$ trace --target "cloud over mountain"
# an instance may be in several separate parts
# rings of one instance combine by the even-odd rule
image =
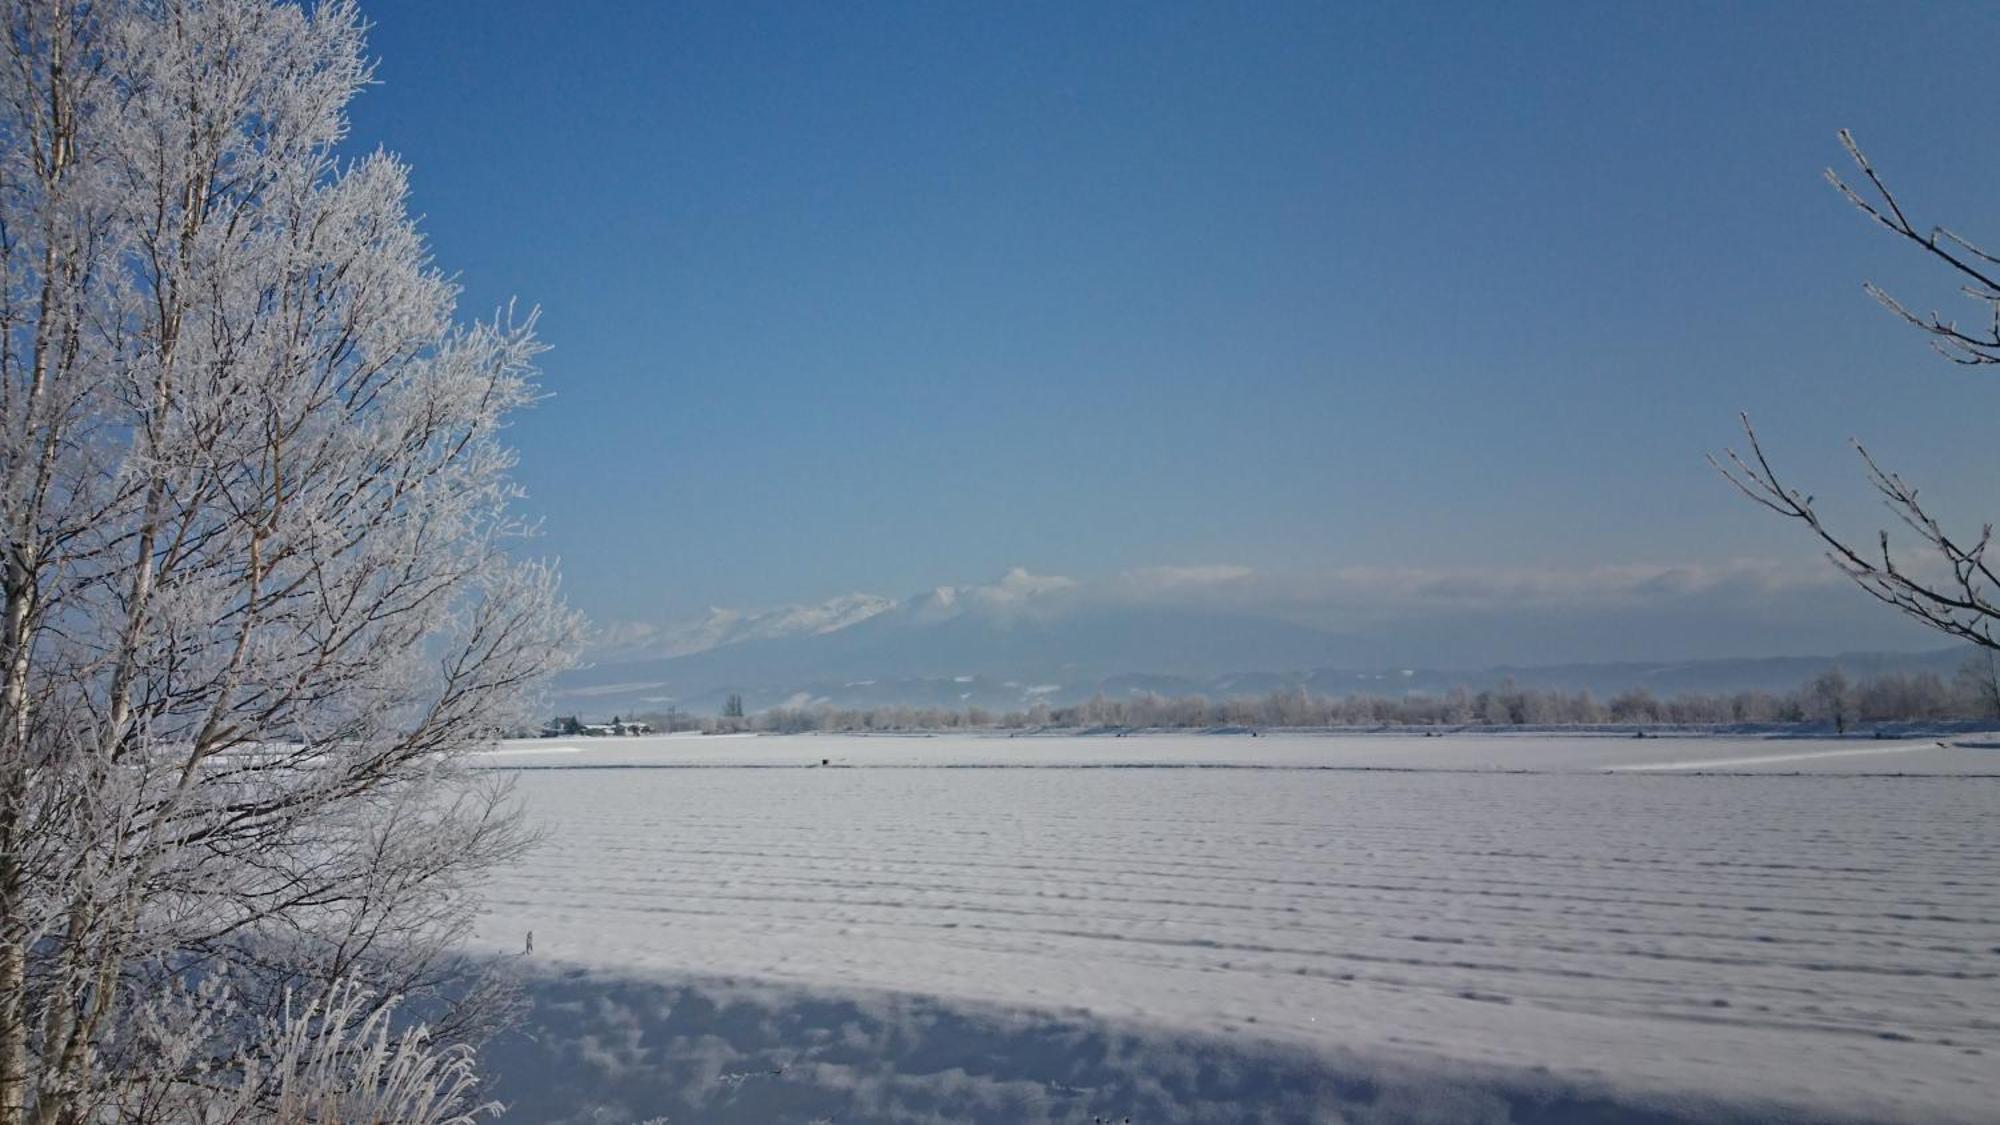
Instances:
[[[638,622],[615,623],[600,630],[592,645],[592,655],[599,659],[671,658],[749,641],[828,633],[854,625],[897,606],[893,599],[865,594],[848,594],[814,605],[791,605],[752,610],[711,608],[703,615],[662,624]]]
[[[709,611],[676,622],[609,626],[564,689],[568,698],[645,707],[697,701],[729,690],[761,699],[1008,703],[1037,687],[1044,696],[1090,691],[1107,682],[1170,692],[1208,681],[1250,685],[1314,670],[1459,669],[1927,648],[1930,639],[1859,596],[1825,565],[1742,560],[1720,564],[1640,563],[1576,568],[1348,567],[1312,574],[1270,574],[1231,564],[1152,566],[1087,580],[1014,568],[989,583],[938,586],[902,600],[857,592],[814,604]]]

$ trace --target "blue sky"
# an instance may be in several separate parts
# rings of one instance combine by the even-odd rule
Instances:
[[[1749,409],[1786,465],[1858,530],[1877,525],[1845,439],[1859,433],[1956,516],[1983,517],[1999,383],[1944,365],[1860,292],[1870,278],[1928,305],[1955,301],[1935,275],[1851,212],[1818,177],[1851,127],[1922,215],[2000,239],[1985,64],[1964,45],[1996,42],[2000,11],[1971,5],[653,4],[427,0],[368,5],[381,82],[354,106],[354,143],[404,155],[439,263],[463,279],[467,315],[516,297],[544,308],[546,402],[516,425],[522,479],[576,604],[601,620],[988,580],[1014,566],[1091,578],[1144,567],[1231,564],[1296,578],[1368,568],[1553,575],[1594,568],[1793,566],[1822,578],[1808,543],[1737,499],[1703,462]],[[1859,612],[1855,644],[1913,639]]]

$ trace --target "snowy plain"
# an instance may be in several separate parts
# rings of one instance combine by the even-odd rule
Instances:
[[[1994,1120],[2000,1074],[2000,750],[1911,741],[1524,736],[1173,735],[1123,737],[689,737],[505,744],[481,763],[512,772],[545,843],[494,882],[476,940],[492,953],[516,953],[533,930],[532,971],[543,975],[542,1047],[566,1040],[577,1090],[598,1091],[587,1120],[1121,1120]]]

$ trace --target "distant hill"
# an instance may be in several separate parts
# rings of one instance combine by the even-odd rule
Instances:
[[[755,611],[713,610],[700,618],[664,626],[625,626],[606,632],[585,664],[558,681],[556,709],[593,715],[668,708],[714,713],[730,693],[740,694],[753,711],[780,705],[984,707],[1001,710],[1082,700],[1094,694],[1246,696],[1299,686],[1320,694],[1443,692],[1455,687],[1483,688],[1511,679],[1522,687],[1590,691],[1602,697],[1640,686],[1664,697],[1685,691],[1786,690],[1836,664],[1855,677],[1928,669],[1948,678],[1963,660],[1965,649],[1690,661],[1467,668],[1387,668],[1376,641],[1249,613],[1110,604],[1077,597],[1074,582],[1015,571],[989,586],[941,587],[901,601],[858,593],[817,605]]]

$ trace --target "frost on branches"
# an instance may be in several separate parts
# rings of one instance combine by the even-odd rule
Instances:
[[[505,792],[468,785],[454,758],[515,720],[523,693],[567,657],[576,629],[546,569],[510,560],[505,416],[534,397],[530,323],[454,324],[455,289],[433,269],[405,208],[406,169],[387,155],[338,162],[346,104],[369,78],[359,14],[343,0],[303,8],[264,0],[5,0],[0,79],[0,595],[0,1122],[453,1121],[477,1111],[469,1050],[500,999],[460,974],[451,946],[469,918],[468,878],[522,846]]]

